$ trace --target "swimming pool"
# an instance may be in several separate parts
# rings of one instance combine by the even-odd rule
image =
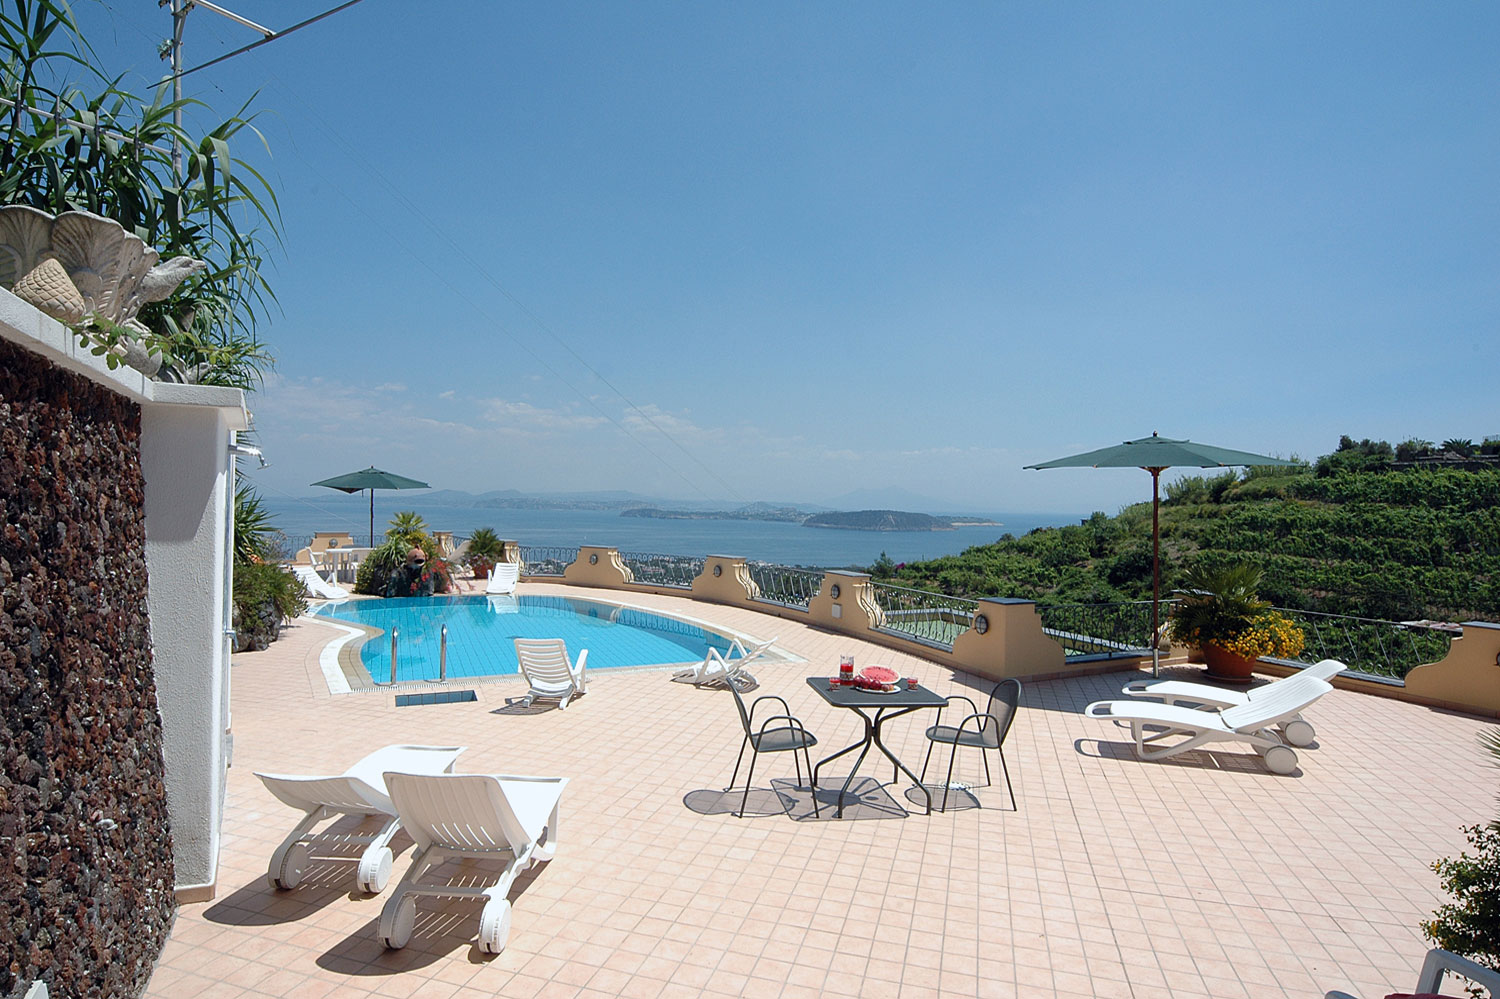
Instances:
[[[471,596],[347,601],[315,607],[308,614],[380,630],[381,634],[366,639],[359,650],[359,659],[374,681],[387,682],[391,675],[391,630],[398,629],[397,681],[437,680],[440,672],[441,628],[447,626],[447,677],[462,678],[518,674],[513,638],[563,638],[575,662],[580,649],[589,649],[587,668],[596,669],[701,662],[710,646],[727,654],[732,639],[693,623],[629,607],[560,596]]]

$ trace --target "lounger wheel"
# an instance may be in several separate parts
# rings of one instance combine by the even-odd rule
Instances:
[[[1310,745],[1314,741],[1315,733],[1313,725],[1302,719],[1295,719],[1283,725],[1282,732],[1284,737],[1292,746],[1303,747]]]
[[[292,890],[300,884],[310,861],[310,855],[307,846],[300,842],[295,842],[278,849],[273,855],[268,873],[273,885],[284,890]]]
[[[479,948],[486,953],[497,954],[503,950],[508,940],[512,917],[512,907],[508,899],[502,898],[488,901],[481,912],[479,940]]]
[[[406,946],[412,934],[415,920],[415,899],[409,896],[401,896],[398,901],[394,899],[383,908],[379,921],[378,934],[381,943],[388,949],[400,949]]]
[[[393,864],[393,852],[386,846],[374,851],[366,851],[360,858],[357,874],[357,884],[362,891],[377,894],[383,891],[389,882]]]
[[[1283,775],[1291,774],[1298,767],[1298,760],[1296,752],[1289,746],[1280,745],[1267,748],[1263,754],[1265,764],[1272,773]]]

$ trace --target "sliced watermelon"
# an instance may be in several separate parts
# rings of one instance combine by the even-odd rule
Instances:
[[[898,678],[898,674],[890,668],[879,666],[864,667],[860,672],[860,677],[881,684],[893,684]]]

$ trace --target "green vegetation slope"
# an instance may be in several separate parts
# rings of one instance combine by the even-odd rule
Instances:
[[[1262,594],[1281,606],[1388,619],[1500,620],[1500,441],[1449,441],[1441,448],[1416,440],[1398,445],[1344,437],[1337,451],[1308,466],[1228,470],[1216,476],[1188,476],[1167,486],[1161,513],[1164,594],[1171,591],[1191,565],[1250,562],[1266,570]],[[1077,526],[1041,529],[931,561],[894,566],[885,560],[871,570],[892,582],[967,596],[1023,596],[1047,602],[1096,602],[1148,598],[1151,590],[1151,507],[1149,502],[1128,506],[1113,518],[1097,512]]]

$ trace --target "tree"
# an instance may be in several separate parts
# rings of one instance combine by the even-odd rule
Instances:
[[[183,284],[169,299],[145,307],[137,318],[152,331],[146,346],[177,369],[204,366],[200,381],[252,388],[273,362],[255,332],[274,295],[263,274],[268,248],[279,244],[279,210],[273,188],[250,165],[230,155],[230,141],[246,129],[263,141],[242,109],[199,138],[172,124],[174,110],[207,106],[193,99],[173,102],[165,81],[148,100],[126,91],[97,68],[98,60],[63,0],[11,0],[0,8],[0,93],[16,103],[0,115],[0,204],[24,204],[53,214],[82,209],[117,221],[167,258],[181,254],[206,261],[209,268]],[[117,330],[80,331],[96,347],[118,337]],[[175,137],[184,150],[183,173],[174,171],[169,147]]]

